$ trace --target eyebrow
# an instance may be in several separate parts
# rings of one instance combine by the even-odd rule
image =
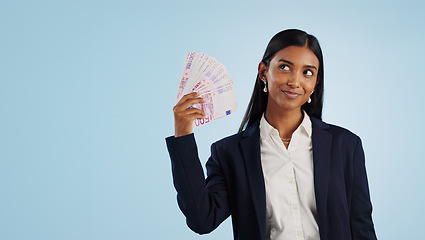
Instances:
[[[291,62],[287,60],[281,59],[277,62],[284,62],[289,64],[293,66],[294,64]],[[317,67],[313,65],[305,65],[304,67],[316,69],[317,71]]]

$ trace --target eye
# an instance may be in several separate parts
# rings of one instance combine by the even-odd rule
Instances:
[[[313,72],[310,70],[306,70],[305,69],[304,74],[308,76],[313,76]]]
[[[288,65],[283,64],[279,66],[280,69],[284,70],[288,71],[286,70],[290,70],[290,69]]]

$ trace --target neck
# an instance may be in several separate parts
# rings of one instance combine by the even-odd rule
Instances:
[[[303,118],[303,114],[301,108],[290,110],[283,110],[275,111],[267,106],[265,114],[265,117],[268,123],[279,131],[280,138],[291,138],[292,134],[298,127],[301,123]]]

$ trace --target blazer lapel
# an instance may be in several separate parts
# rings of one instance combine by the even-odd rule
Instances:
[[[325,130],[330,128],[327,124],[320,120],[315,118],[311,118],[312,123],[313,127],[312,140],[313,152],[314,174],[314,182],[317,212],[318,224],[319,226],[321,239],[326,239],[327,219],[327,215],[326,217],[327,209],[327,204],[328,190],[330,167],[331,154],[332,134]]]
[[[266,200],[264,178],[262,170],[261,160],[260,145],[260,139],[258,123],[252,125],[244,132],[243,137],[240,143],[241,148],[246,168],[247,175],[256,214],[258,222],[258,226],[260,231],[261,236],[265,236],[266,218]]]

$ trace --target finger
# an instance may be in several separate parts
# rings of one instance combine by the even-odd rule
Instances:
[[[194,105],[194,104],[206,102],[205,101],[203,98],[198,97],[196,98],[192,98],[188,99],[184,102],[179,105],[177,105],[174,107],[174,111],[183,111]]]
[[[188,99],[197,97],[200,95],[196,92],[192,92],[192,93],[187,94],[182,97],[176,105],[176,106],[181,104],[187,100]]]
[[[205,118],[205,114],[196,112],[197,113],[192,113],[186,116],[187,121],[190,123],[191,123],[196,119],[203,119]]]
[[[192,122],[196,119],[204,119],[205,117],[205,115],[201,114],[192,114],[191,116],[193,117]]]
[[[196,98],[192,98],[187,100],[179,106],[180,108],[185,109],[189,108],[194,105],[199,103],[203,103],[206,101],[202,98],[198,97]]]
[[[204,117],[206,116],[205,112],[203,110],[195,108],[189,108],[191,109],[187,109],[186,112],[185,110],[186,114],[191,115],[196,114],[201,116]]]
[[[175,109],[177,108],[183,104],[190,99],[196,98],[199,97],[199,94],[195,92],[194,92],[187,94],[183,96],[173,108],[173,110],[177,110]]]
[[[195,108],[192,108],[188,109],[183,110],[185,111],[176,112],[175,115],[176,120],[179,119],[194,120],[194,118],[192,119],[191,115],[195,114],[201,116],[201,117],[205,117],[207,115],[202,110]]]

